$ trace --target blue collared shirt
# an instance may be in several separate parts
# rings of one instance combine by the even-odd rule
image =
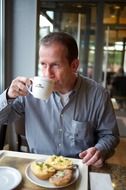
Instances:
[[[114,149],[117,145],[119,141],[119,136],[117,124],[115,115],[109,95],[106,89],[94,81],[86,78],[87,77],[78,76],[77,82],[72,92],[69,96],[69,101],[65,106],[61,103],[61,99],[59,95],[55,92],[51,95],[49,99],[45,101],[34,98],[31,94],[25,97],[19,97],[14,100],[6,101],[6,91],[1,94],[0,99],[0,124],[7,122],[12,122],[16,118],[20,117],[21,115],[25,115],[25,123],[26,137],[29,145],[30,151],[35,153],[50,154],[62,155],[72,157],[78,157],[79,153],[84,150],[90,147],[94,146],[99,149],[103,151],[105,155],[109,155]]]

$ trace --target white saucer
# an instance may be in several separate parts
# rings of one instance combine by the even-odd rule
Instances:
[[[1,166],[0,167],[0,189],[3,190],[9,190],[17,187],[20,183],[22,179],[22,177],[20,173],[17,169],[11,167]]]

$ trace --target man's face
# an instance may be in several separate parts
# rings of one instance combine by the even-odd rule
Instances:
[[[39,51],[39,61],[41,65],[42,73],[43,76],[46,77],[53,79],[55,81],[54,90],[55,91],[62,93],[65,93],[72,89],[73,85],[75,81],[75,73],[77,69],[79,62],[78,64],[78,60],[75,60],[70,64],[67,58],[67,51],[65,47],[61,44],[59,43],[55,43],[48,46],[45,46],[41,45]]]

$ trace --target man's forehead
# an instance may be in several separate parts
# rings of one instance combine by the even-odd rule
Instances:
[[[40,47],[45,47],[46,48],[56,46],[66,47],[65,48],[67,47],[62,43],[57,41],[53,42],[52,42],[45,44],[40,44]]]
[[[55,52],[53,51],[64,52],[67,56],[68,52],[68,51],[66,47],[62,44],[57,42],[58,43],[54,43],[49,45],[43,45],[45,44],[40,45],[39,52],[39,54],[42,54],[42,51],[44,53],[45,52],[49,53],[49,51],[52,52],[50,51]]]

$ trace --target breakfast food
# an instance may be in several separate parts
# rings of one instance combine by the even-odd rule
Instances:
[[[73,164],[72,160],[62,156],[51,155],[53,156],[51,156],[44,162],[48,164],[57,170],[72,169],[73,168]]]
[[[73,175],[73,173],[71,169],[66,169],[64,170],[60,170],[56,172],[53,176],[49,178],[49,182],[56,186],[64,186],[68,184],[71,180]]]
[[[50,178],[48,177],[51,177],[56,171],[53,167],[46,163],[41,161],[35,161],[31,163],[31,170],[35,176],[39,178],[40,179],[45,180]]]
[[[44,160],[45,161],[39,160],[33,161],[30,166],[32,173],[37,177],[42,180],[47,180],[52,184],[56,186],[64,186],[68,184],[72,179],[75,169],[74,165],[71,159],[65,158],[67,157],[53,155],[51,156],[49,156],[48,159]]]

